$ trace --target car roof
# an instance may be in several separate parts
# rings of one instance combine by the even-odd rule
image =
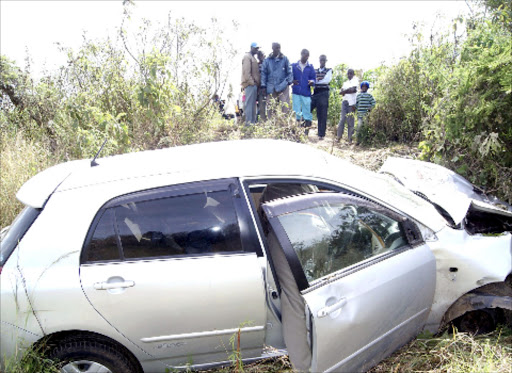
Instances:
[[[418,220],[436,231],[445,224],[432,206],[394,181],[340,159],[310,146],[282,140],[244,140],[213,142],[131,153],[101,158],[97,160],[98,165],[93,167],[90,160],[73,161],[52,167],[42,172],[24,184],[17,194],[17,198],[25,204],[37,208],[42,207],[52,193],[125,180],[132,180],[134,184],[143,185],[147,188],[160,186],[151,184],[150,176],[160,180],[164,179],[167,184],[180,183],[235,177],[270,177],[274,176],[299,177],[315,177],[334,181],[351,187],[355,191],[371,196],[413,217],[419,216]]]
[[[115,181],[147,177],[153,175],[186,173],[188,182],[206,180],[208,175],[218,178],[270,175],[306,175],[314,173],[314,168],[326,163],[324,153],[313,148],[288,141],[270,140],[238,140],[197,144],[123,154],[96,159],[97,166],[92,167],[89,160],[72,161],[54,166],[38,174],[24,184],[16,196],[22,202],[33,207],[41,207],[52,192],[62,191]]]

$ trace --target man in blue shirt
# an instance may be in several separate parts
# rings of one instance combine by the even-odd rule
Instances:
[[[297,122],[301,122],[302,118],[306,121],[302,124],[306,128],[305,132],[307,135],[312,122],[311,105],[311,86],[314,86],[316,81],[316,73],[313,65],[308,63],[309,52],[306,48],[301,51],[301,59],[296,63],[292,63],[293,79],[293,85],[292,90],[293,94],[292,98],[293,102],[293,109],[296,115]]]
[[[289,90],[288,86],[292,84],[292,75],[291,66],[287,57],[281,53],[281,47],[279,43],[273,43],[272,48],[273,52],[264,61],[261,71],[261,87],[266,89],[263,91],[272,98],[284,104],[281,109],[285,113],[289,112],[290,101]],[[266,115],[270,116],[270,106]]]

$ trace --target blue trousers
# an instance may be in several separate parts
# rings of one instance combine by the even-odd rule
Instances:
[[[258,86],[255,85],[251,86],[246,86],[245,91],[246,99],[244,108],[245,110],[245,125],[251,125],[256,123],[256,102],[257,96]]]
[[[302,117],[305,120],[312,121],[311,106],[311,97],[306,97],[301,95],[293,94],[292,97],[293,104],[292,107],[296,115],[297,120],[301,120]]]

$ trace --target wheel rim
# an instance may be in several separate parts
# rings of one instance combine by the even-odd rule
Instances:
[[[97,362],[85,360],[78,361],[73,361],[68,363],[61,368],[61,373],[113,373],[110,369],[103,365]]]

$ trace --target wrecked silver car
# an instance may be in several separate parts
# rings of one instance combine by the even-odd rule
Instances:
[[[425,190],[409,187],[389,168],[386,175],[370,172],[309,146],[280,141],[245,140],[178,147],[60,164],[37,175],[20,188],[17,197],[26,207],[2,238],[0,255],[1,315],[1,358],[11,359],[28,347],[45,346],[45,354],[60,363],[63,372],[164,372],[170,369],[201,369],[230,363],[229,338],[239,332],[242,358],[246,361],[287,353],[294,367],[301,371],[365,371],[425,330],[437,331],[454,320],[463,326],[494,326],[510,307],[512,241],[510,232],[511,213],[471,197],[473,211],[492,215],[493,235],[478,233],[484,219],[468,219],[469,206],[461,218]],[[490,317],[463,318],[476,312],[489,313]]]

